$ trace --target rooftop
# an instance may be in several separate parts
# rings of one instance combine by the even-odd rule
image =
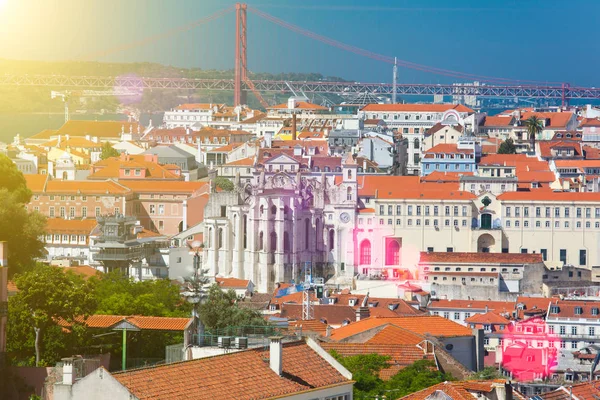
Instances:
[[[420,257],[420,264],[437,263],[479,264],[526,264],[539,263],[543,262],[542,254],[520,253],[494,253],[472,252],[421,252]]]
[[[459,112],[472,113],[475,111],[463,105],[447,104],[368,104],[360,110],[368,112],[375,111],[402,112],[444,112],[452,109]]]
[[[283,371],[280,377],[269,367],[269,351],[262,348],[254,349],[154,367],[112,374],[113,376],[137,398],[141,400],[152,399],[172,400],[185,398],[190,400],[199,399],[264,399],[302,393],[322,388],[348,384],[352,382],[305,342],[295,342],[283,345],[282,360]]]

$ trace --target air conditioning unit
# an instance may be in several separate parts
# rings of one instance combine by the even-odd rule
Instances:
[[[225,336],[222,336],[218,337],[218,347],[221,348],[230,348],[231,346],[231,337]]]
[[[235,348],[238,349],[247,349],[248,347],[248,338],[246,337],[236,337],[235,340]]]

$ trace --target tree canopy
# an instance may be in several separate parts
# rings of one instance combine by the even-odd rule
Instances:
[[[118,151],[112,147],[112,146],[109,142],[105,142],[102,146],[101,157],[100,155],[101,160],[104,160],[111,157],[117,157],[120,155],[119,151]]]
[[[81,334],[84,329],[75,319],[80,316],[86,317],[92,313],[96,306],[92,285],[79,276],[75,275],[60,268],[39,264],[33,270],[16,276],[15,283],[18,289],[17,294],[9,299],[9,318],[11,322],[8,326],[8,350],[14,360],[26,364],[33,364],[33,354],[36,354],[35,365],[41,365],[51,363],[71,353],[72,339]],[[59,320],[63,320],[72,325],[69,333],[65,333],[59,325]]]
[[[215,186],[220,189],[224,191],[233,191],[234,189],[234,185],[232,181],[231,180],[224,177],[216,177],[215,180]]]
[[[539,133],[543,131],[543,121],[534,115],[525,120],[525,124],[528,133],[528,137],[530,141],[531,151],[535,151],[535,145],[536,137]]]
[[[17,272],[31,269],[34,264],[34,259],[42,256],[45,247],[39,238],[44,235],[46,220],[39,212],[30,212],[24,207],[31,197],[31,192],[27,187],[25,178],[12,161],[4,155],[0,155],[0,241],[6,241],[9,249],[9,272],[11,276]]]
[[[441,382],[452,380],[452,377],[437,370],[435,364],[429,360],[420,360],[401,370],[387,381],[383,381],[379,376],[381,371],[389,367],[389,361],[390,357],[377,354],[367,354],[343,357],[333,349],[330,353],[347,369],[351,372],[354,382],[354,398],[372,398],[385,395],[387,399],[397,399]]]
[[[516,152],[516,147],[512,138],[507,138],[506,140],[502,142],[498,149],[498,154],[515,154]]]
[[[264,326],[268,324],[263,317],[256,311],[238,306],[238,297],[234,290],[223,291],[216,283],[209,288],[207,300],[199,306],[199,310],[200,318],[205,326],[206,330],[212,331],[229,327],[240,326]]]

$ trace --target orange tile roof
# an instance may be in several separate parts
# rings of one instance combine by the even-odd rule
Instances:
[[[218,283],[220,287],[225,288],[247,288],[250,282],[249,280],[240,279],[234,278],[222,278],[218,277],[214,279]]]
[[[47,193],[70,194],[90,194],[103,195],[107,194],[116,195],[123,195],[129,193],[130,190],[111,180],[101,181],[74,181],[48,180],[45,191]]]
[[[546,125],[546,130],[547,128],[558,129],[565,129],[568,123],[574,114],[570,112],[525,112],[521,114],[521,120],[522,124],[526,120],[532,116],[536,116],[540,119],[549,119],[550,123]]]
[[[421,178],[421,181],[429,183],[433,182],[456,183],[460,182],[460,177],[465,176],[471,176],[474,174],[471,172],[454,172],[438,171],[434,171],[429,174]]]
[[[358,213],[361,214],[368,214],[375,213],[375,209],[373,208],[361,208],[363,209],[358,209]]]
[[[490,311],[486,313],[478,313],[466,319],[465,322],[474,324],[487,325],[495,325],[493,324],[507,325],[510,321],[506,318],[494,312]]]
[[[600,201],[600,193],[592,192],[557,192],[546,189],[533,189],[529,191],[506,192],[498,196],[497,199],[501,201],[542,201],[565,202],[596,202]]]
[[[49,177],[49,175],[33,174],[26,174],[24,175],[27,187],[34,193],[38,193],[43,192]]]
[[[41,146],[46,147],[58,147],[64,150],[68,146],[72,148],[98,148],[102,147],[102,143],[96,143],[90,140],[88,140],[84,137],[71,137],[67,140],[66,138],[61,137],[60,143],[58,143],[58,139],[54,139],[42,144]]]
[[[381,318],[375,317],[367,318],[333,330],[331,335],[331,339],[336,340],[340,340],[386,324],[391,324],[399,326],[419,335],[429,334],[436,337],[472,336],[472,333],[470,329],[454,322],[438,316],[409,316],[407,317]]]
[[[438,300],[433,300],[428,304],[428,309],[462,309],[483,310],[488,309],[496,312],[496,313],[515,310],[516,302],[504,301],[473,300],[449,299],[440,299]]]
[[[363,175],[357,177],[358,189],[359,196],[366,197],[375,197],[379,199],[422,199],[471,200],[477,198],[474,194],[458,190],[458,183],[421,183],[419,176],[399,176],[377,175]],[[342,177],[336,176],[335,183],[338,186],[342,181]]]
[[[156,317],[152,316],[130,316],[108,315],[91,315],[85,320],[85,324],[90,328],[110,328],[123,321],[125,321],[143,330],[179,331],[184,331],[191,322],[191,318]],[[84,322],[83,317],[78,317],[77,322]],[[68,326],[68,323],[64,322],[60,322],[61,326]]]
[[[102,274],[102,272],[94,268],[87,265],[78,265],[80,266],[62,267],[58,267],[61,268],[66,272],[72,272],[77,275],[79,275],[86,279],[93,276],[97,276]]]
[[[543,262],[542,253],[535,254],[529,253],[494,253],[472,252],[421,252],[419,264],[440,263],[477,264],[530,264]]]
[[[475,151],[472,149],[458,149],[458,144],[451,144],[441,143],[431,148],[425,152],[425,154],[429,153],[438,154],[442,154],[463,153],[472,153]]]
[[[92,167],[97,170],[86,178],[89,179],[96,179],[119,178],[121,169],[143,169],[147,173],[143,179],[166,179],[179,180],[183,179],[182,175],[177,175],[158,163],[146,160],[144,155],[127,155],[127,159],[124,160],[122,157],[111,157],[97,163]],[[131,171],[131,178],[136,179],[135,175]]]
[[[327,325],[319,320],[312,319],[314,320],[303,320],[289,321],[289,326],[295,328],[297,332],[299,331],[303,333],[308,332],[314,332],[318,333],[323,337],[326,333],[327,329]]]
[[[58,218],[48,218],[46,222],[46,227],[45,229],[46,233],[51,234],[57,233],[66,234],[89,235],[92,230],[96,227],[97,223],[95,219],[73,219],[69,220]]]
[[[562,386],[553,391],[538,395],[545,400],[596,400],[600,395],[600,384],[596,381],[588,382],[566,386]]]
[[[444,112],[453,109],[459,112],[473,113],[473,110],[461,104],[457,105],[453,104],[368,104],[361,109],[361,111],[371,112],[372,111],[404,112],[408,111],[411,112]]]
[[[598,118],[584,118],[580,123],[579,127],[600,127],[600,119]]]
[[[131,181],[122,181],[121,184],[136,193],[163,193],[186,194],[192,194],[206,186],[207,188],[209,183],[197,181],[162,181],[158,186],[156,182],[136,181]]]
[[[596,168],[600,167],[600,160],[555,160],[555,164],[557,168],[573,167],[584,168],[588,167],[589,168]]]
[[[513,125],[513,120],[512,116],[486,116],[484,120],[484,122],[483,126],[488,127],[509,127]]]
[[[402,327],[390,324],[383,327],[383,329],[378,332],[365,342],[371,344],[383,344],[406,345],[415,345],[420,343],[426,338],[416,334]]]
[[[42,140],[40,139],[49,139],[52,137],[57,135],[58,130],[48,129],[46,129],[26,139]]]
[[[313,306],[313,311],[314,319],[321,321],[330,325],[342,325],[346,321],[351,322],[356,320],[356,313],[353,307],[345,305],[339,305],[319,304]],[[281,312],[280,314],[281,318],[287,318],[291,320],[301,320],[303,315],[302,304],[293,304],[285,303],[281,305]]]
[[[182,104],[176,107],[175,106],[175,110],[209,110],[216,106],[219,109],[226,105],[224,104],[200,103],[185,103],[187,104]]]
[[[309,102],[301,101],[296,103],[296,107],[293,109],[312,110],[328,110],[328,108],[323,106],[311,103]],[[276,106],[266,107],[269,109],[289,109],[287,103],[281,103],[283,104],[274,105]]]
[[[283,344],[282,359],[283,374],[279,376],[269,366],[269,351],[262,348],[254,349],[154,367],[117,373],[112,375],[137,398],[141,400],[153,399],[172,400],[185,398],[190,400],[211,399],[262,399],[284,397],[321,388],[348,384],[352,382],[339,373],[332,365],[303,342]]]
[[[234,149],[242,145],[241,143],[232,143],[217,148],[208,150],[208,153],[228,153],[232,151]]]
[[[362,343],[339,343],[333,342],[325,343],[320,344],[325,350],[330,351],[334,350],[342,356],[345,357],[360,355],[377,354],[390,357],[388,363],[388,367],[380,371],[380,378],[387,381],[401,370],[419,360],[427,360],[436,361],[433,353],[425,354],[423,349],[418,348],[415,344],[384,344]]]
[[[141,130],[145,129],[137,123],[133,123],[122,121],[98,121],[76,120],[69,120],[55,133],[58,135],[83,136],[87,135],[94,136],[101,138],[120,138],[122,131],[129,133],[131,129],[135,134],[137,131],[139,126]]]
[[[224,166],[253,166],[254,164],[254,157],[246,157],[248,158],[244,158],[229,162],[225,164],[222,165]]]
[[[454,400],[472,400],[481,397],[476,393],[489,393],[493,391],[495,385],[502,385],[506,382],[502,378],[494,381],[448,381],[437,384],[417,392],[408,395],[401,398],[403,400],[424,400],[437,392],[442,392]]]

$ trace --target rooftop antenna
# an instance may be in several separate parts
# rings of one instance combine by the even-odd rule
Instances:
[[[397,101],[397,59],[398,58],[394,57],[393,77],[393,87],[392,102],[394,105]]]

